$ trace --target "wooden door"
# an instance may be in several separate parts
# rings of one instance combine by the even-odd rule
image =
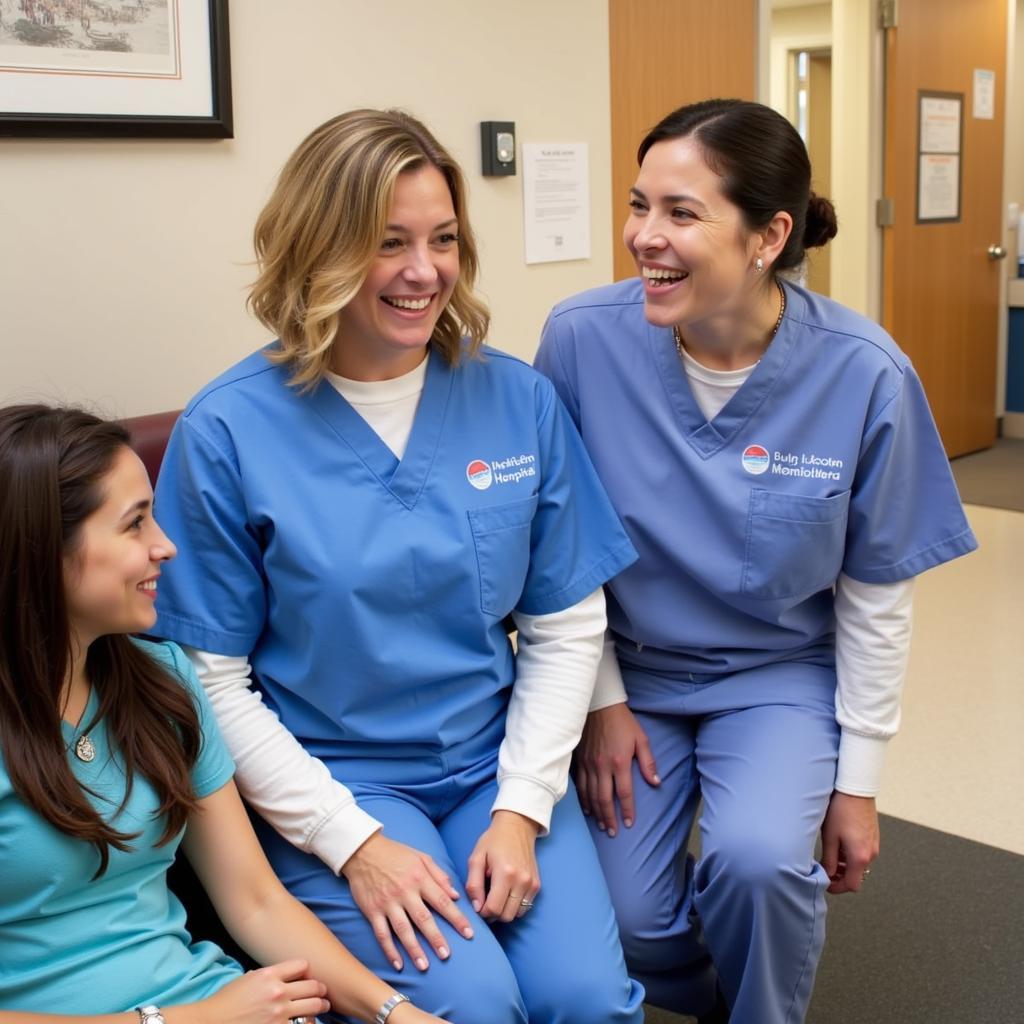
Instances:
[[[898,25],[887,30],[886,57],[885,195],[894,201],[894,224],[883,231],[883,324],[911,358],[921,378],[949,456],[989,448],[995,441],[999,277],[1005,269],[987,256],[988,247],[1001,241],[1003,142],[1007,0],[898,0]],[[919,91],[963,94],[959,221],[917,223]],[[995,71],[995,118],[976,119],[971,111],[974,69]]]
[[[665,114],[687,103],[713,97],[755,98],[756,78],[757,0],[609,0],[612,178],[612,209],[614,272],[616,281],[636,274],[635,266],[620,238],[628,209],[628,191],[635,181],[637,170],[636,152],[642,138]]]

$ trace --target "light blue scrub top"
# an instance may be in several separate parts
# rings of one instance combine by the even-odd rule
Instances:
[[[514,609],[533,615],[560,611],[576,603],[634,560],[635,554],[597,479],[579,438],[549,382],[525,363],[486,348],[481,359],[466,359],[453,370],[434,352],[402,462],[327,380],[305,395],[287,385],[288,371],[256,352],[214,381],[189,404],[170,440],[156,492],[157,516],[179,547],[179,556],[165,568],[157,605],[159,634],[208,651],[250,657],[256,681],[289,730],[316,756],[394,758],[433,755],[485,739],[497,750],[514,673],[514,660],[501,620]]]
[[[785,283],[787,306],[779,331],[748,379],[710,424],[694,400],[670,330],[647,323],[639,278],[583,293],[554,307],[545,327],[536,366],[552,380],[578,426],[596,469],[639,554],[639,560],[609,584],[609,619],[622,665],[656,673],[727,673],[787,659],[834,665],[833,585],[840,572],[863,582],[886,583],[905,579],[976,548],[919,380],[905,355],[878,325],[821,296]]]
[[[141,833],[127,853],[111,848],[107,872],[92,880],[101,860],[93,845],[60,832],[25,805],[13,791],[5,764],[0,756],[0,1009],[31,1012],[87,1015],[123,1012],[143,1004],[172,1005],[205,999],[242,973],[242,968],[210,942],[192,943],[185,927],[186,911],[167,887],[166,876],[183,834],[157,848],[165,824],[156,814],[160,803],[149,781],[136,774],[130,800],[118,816],[108,816],[123,800],[125,784],[121,754],[110,748],[104,721],[87,730],[97,752],[92,762],[81,762],[71,751],[80,732],[63,722],[68,761],[77,779],[96,793],[93,803],[118,830]],[[222,742],[211,708],[185,655],[174,644],[137,641],[144,650],[184,682],[196,703],[204,742],[191,776],[196,795],[202,798],[218,790],[232,777],[234,766]],[[94,689],[80,724],[87,727],[99,705]]]

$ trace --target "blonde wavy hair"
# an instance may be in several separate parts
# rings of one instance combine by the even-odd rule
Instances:
[[[474,356],[486,335],[490,317],[487,306],[472,292],[478,272],[477,248],[467,215],[465,182],[459,166],[422,123],[402,111],[358,109],[337,116],[312,131],[289,158],[255,226],[254,239],[259,275],[249,295],[248,306],[257,318],[280,338],[280,350],[270,352],[269,359],[291,368],[290,384],[304,391],[315,386],[328,367],[338,328],[338,313],[358,294],[383,239],[396,183],[401,174],[429,164],[439,169],[448,184],[458,225],[460,273],[451,298],[437,322],[430,344],[453,366],[462,356],[464,335],[468,338],[467,353]]]

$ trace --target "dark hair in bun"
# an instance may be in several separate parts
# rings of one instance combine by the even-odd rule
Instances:
[[[748,226],[755,230],[765,227],[780,210],[789,213],[794,228],[773,266],[774,272],[794,269],[804,261],[806,249],[823,245],[838,232],[835,212],[831,202],[810,192],[811,168],[804,142],[789,121],[767,105],[734,99],[711,99],[681,107],[663,118],[644,138],[637,153],[640,164],[651,147],[662,141],[693,136],[701,147],[708,165],[723,179],[723,194],[740,209]]]
[[[837,235],[838,224],[834,207],[830,200],[811,192],[808,204],[803,240],[804,249],[822,247]]]

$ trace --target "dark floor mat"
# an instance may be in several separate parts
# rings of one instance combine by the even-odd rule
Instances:
[[[829,898],[828,935],[807,1024],[1022,1024],[1024,1020],[1024,857],[888,816],[882,816],[882,852],[862,893]],[[682,1024],[693,1019],[648,1008],[646,1024]],[[1015,780],[1008,780],[1007,813],[1021,813]]]
[[[994,447],[982,452],[953,459],[951,465],[962,500],[967,503],[1001,508],[1024,513],[1024,439],[1002,438],[997,441]],[[1024,1021],[1024,1013],[1019,1020]]]

